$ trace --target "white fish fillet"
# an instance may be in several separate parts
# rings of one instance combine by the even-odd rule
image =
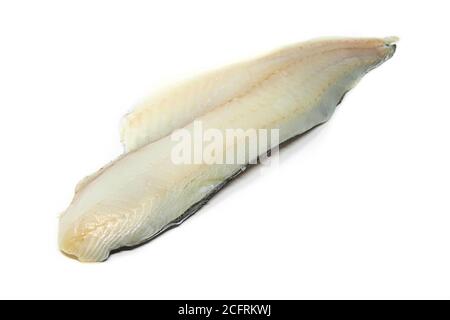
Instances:
[[[311,41],[289,47],[259,58],[215,71],[170,89],[147,101],[125,117],[122,129],[122,141],[129,152],[78,184],[73,201],[60,219],[59,246],[63,252],[82,261],[102,261],[107,259],[111,252],[119,248],[136,246],[157,235],[175,221],[179,221],[232,177],[245,168],[245,164],[174,164],[171,160],[171,151],[177,143],[171,140],[170,135],[175,129],[184,128],[192,133],[194,120],[201,121],[204,129],[215,128],[223,132],[227,129],[280,129],[280,143],[300,134],[329,119],[345,93],[351,89],[366,73],[391,57],[395,51],[395,38],[379,39],[336,39]],[[234,148],[243,141],[238,140],[228,143],[224,148]],[[268,150],[259,150],[261,154]]]

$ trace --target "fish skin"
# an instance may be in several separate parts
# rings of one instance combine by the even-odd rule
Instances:
[[[122,139],[128,152],[79,184],[72,202],[60,219],[59,236],[59,247],[65,253],[81,261],[94,262],[106,260],[111,252],[120,248],[135,246],[146,241],[184,214],[187,210],[207,197],[226,180],[245,168],[243,164],[177,165],[170,160],[171,151],[177,142],[172,141],[169,134],[174,130],[183,127],[192,133],[194,129],[193,119],[201,121],[204,129],[215,128],[223,131],[228,128],[255,129],[280,128],[280,143],[306,131],[329,119],[344,95],[369,71],[390,58],[395,52],[395,38],[379,39],[340,39],[312,41],[289,47],[263,57],[213,72],[166,92],[167,97],[164,103],[159,100],[139,107],[127,116],[122,129]],[[251,77],[243,76],[247,70],[254,70]],[[221,91],[224,86],[230,86],[227,90]],[[162,124],[157,126],[158,118]],[[225,147],[235,147],[231,144]]]

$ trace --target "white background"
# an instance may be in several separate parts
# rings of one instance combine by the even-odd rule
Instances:
[[[450,163],[449,46],[448,35],[449,26],[447,1],[177,1],[43,1],[0,0],[0,93],[2,150],[0,173],[0,298],[421,298],[450,298],[450,210],[449,199]],[[279,168],[256,168],[233,183],[181,227],[136,250],[117,254],[103,264],[83,264],[61,255],[56,242],[58,215],[70,202],[75,184],[83,177],[122,153],[118,135],[119,120],[135,103],[158,87],[181,77],[295,42],[317,37],[332,36],[401,36],[395,57],[368,75],[347,97],[330,121],[282,150]]]

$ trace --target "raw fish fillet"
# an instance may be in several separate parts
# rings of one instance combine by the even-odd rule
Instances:
[[[279,129],[279,144],[328,120],[343,97],[367,72],[391,58],[395,51],[395,37],[382,39],[355,39],[347,38],[318,40],[290,46],[261,57],[214,71],[169,89],[147,100],[124,118],[121,134],[126,153],[97,172],[81,181],[77,187],[73,201],[60,218],[59,235],[59,246],[63,252],[82,261],[105,261],[112,252],[144,243],[171,227],[179,224],[198,209],[226,183],[245,169],[248,163],[214,164],[175,164],[171,154],[178,142],[171,139],[171,133],[182,128],[193,136],[195,123],[201,123],[203,129],[215,129],[222,133],[229,129]],[[244,138],[225,142],[223,147],[224,153],[247,143]],[[266,154],[270,146],[258,150],[258,156]]]

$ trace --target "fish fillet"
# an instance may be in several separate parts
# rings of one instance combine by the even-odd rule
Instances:
[[[395,37],[380,39],[353,39],[349,38],[317,40],[291,46],[261,57],[214,71],[166,90],[142,103],[124,118],[121,134],[126,153],[94,174],[82,180],[76,188],[75,196],[67,210],[60,216],[59,245],[63,252],[80,260],[92,262],[106,260],[112,252],[122,248],[133,247],[148,241],[170,227],[178,224],[195,211],[227,182],[245,169],[247,163],[215,164],[177,164],[172,161],[172,152],[177,145],[170,134],[181,128],[195,137],[195,125],[200,122],[204,130],[213,129],[223,133],[230,129],[278,129],[280,143],[300,134],[328,120],[343,97],[366,73],[390,58],[395,53]],[[244,138],[225,142],[222,149],[226,152],[248,143]],[[258,151],[258,156],[266,153],[270,147]]]

